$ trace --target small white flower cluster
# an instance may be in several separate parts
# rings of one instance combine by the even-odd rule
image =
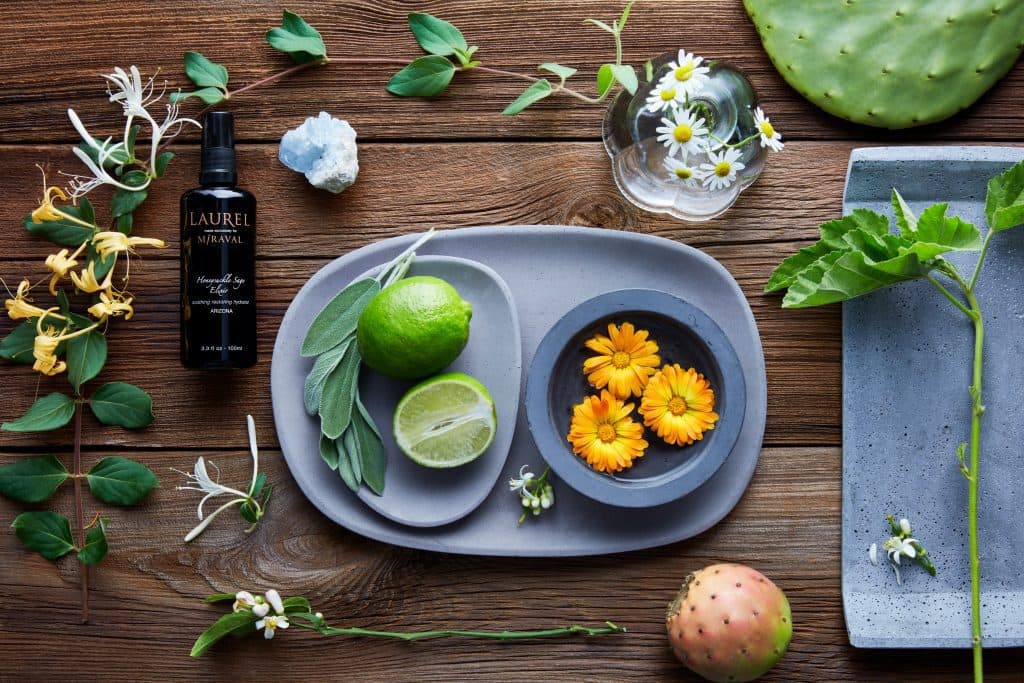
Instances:
[[[926,552],[918,540],[912,537],[912,527],[907,518],[901,518],[897,524],[890,515],[889,520],[894,535],[883,542],[883,547],[886,551],[888,559],[894,571],[898,585],[902,585],[901,570],[901,557],[905,557],[911,560],[915,560],[934,576],[935,570]],[[869,559],[873,565],[878,565],[878,547],[876,543],[872,543],[868,550]]]
[[[540,515],[543,510],[551,509],[555,501],[553,486],[547,480],[550,471],[547,470],[538,478],[528,470],[529,465],[523,465],[520,470],[518,478],[510,478],[509,483],[510,491],[518,493],[521,499],[522,506],[525,510],[520,518],[519,523],[524,521],[527,513],[531,513],[535,516]]]
[[[695,188],[700,185],[711,190],[724,189],[733,184],[745,165],[739,161],[742,155],[740,148],[754,137],[759,137],[762,147],[780,151],[783,147],[781,136],[774,128],[759,106],[754,113],[754,122],[758,132],[750,138],[732,144],[719,140],[713,136],[699,108],[691,104],[691,97],[703,90],[709,79],[710,68],[704,64],[704,58],[680,49],[676,60],[668,64],[669,71],[661,79],[646,101],[647,109],[653,113],[664,112],[660,126],[656,128],[657,140],[669,149],[663,164],[665,169],[686,186]],[[696,163],[694,157],[705,157],[703,163]]]
[[[286,615],[283,602],[277,590],[271,589],[266,592],[264,596],[255,596],[247,591],[240,591],[235,594],[235,601],[233,605],[233,612],[250,611],[260,619],[254,623],[258,630],[263,630],[265,639],[272,639],[277,629],[288,629],[290,625]],[[272,607],[274,614],[269,614]]]

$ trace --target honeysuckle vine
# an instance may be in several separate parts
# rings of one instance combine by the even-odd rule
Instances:
[[[197,638],[190,653],[193,658],[201,656],[220,640],[228,636],[243,636],[260,632],[265,640],[273,639],[279,632],[293,627],[313,631],[325,636],[351,636],[395,639],[407,641],[451,637],[497,640],[522,640],[579,635],[595,636],[625,633],[626,629],[609,621],[598,627],[574,625],[544,629],[521,631],[484,631],[451,629],[402,632],[375,630],[358,627],[339,628],[328,625],[322,612],[312,612],[311,602],[306,598],[299,596],[282,599],[277,590],[271,589],[261,596],[247,591],[216,594],[207,597],[203,602],[210,603],[232,602],[232,612],[221,616]]]
[[[963,315],[973,329],[972,381],[966,392],[971,416],[969,438],[956,451],[959,467],[967,483],[972,653],[975,681],[983,681],[982,618],[978,523],[981,430],[984,411],[983,388],[985,320],[976,291],[991,241],[1004,231],[1024,224],[1024,162],[1019,163],[988,181],[985,212],[989,230],[983,239],[977,227],[955,216],[946,216],[948,204],[933,204],[916,217],[901,195],[894,189],[891,201],[899,233],[891,234],[889,218],[862,208],[843,218],[821,224],[819,241],[784,260],[772,273],[766,291],[787,290],[782,306],[792,308],[816,306],[843,301],[895,284],[913,280],[926,280]],[[910,529],[889,519],[896,539],[886,548],[890,558],[919,555],[918,548],[908,541]],[[952,252],[980,252],[972,273],[968,277],[941,255]]]

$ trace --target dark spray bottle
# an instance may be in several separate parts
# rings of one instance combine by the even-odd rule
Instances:
[[[180,204],[181,254],[181,330],[180,349],[182,365],[191,368],[226,369],[244,368],[255,365],[257,358],[255,283],[255,249],[256,201],[252,194],[236,187],[237,179],[232,115],[226,111],[207,112],[203,124],[200,177],[200,187],[183,193]]]

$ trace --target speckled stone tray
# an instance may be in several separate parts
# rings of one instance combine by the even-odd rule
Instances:
[[[970,617],[966,503],[968,486],[957,468],[956,446],[968,438],[970,413],[968,393],[973,336],[968,320],[926,282],[905,283],[843,304],[843,493],[842,584],[846,621],[851,643],[859,647],[896,648],[969,648]],[[980,540],[982,564],[983,633],[986,647],[1024,646],[1024,505],[1024,412],[1020,400],[1024,378],[1024,228],[1005,232],[993,242],[978,289],[986,320],[985,414],[982,437]],[[995,147],[892,147],[855,150],[851,157],[844,199],[844,213],[862,207],[892,215],[889,203],[891,188],[896,186],[916,212],[935,202],[949,202],[951,211],[985,230],[984,202],[987,179],[1023,158],[1024,149]],[[916,565],[903,570],[902,588],[884,559],[875,567],[868,562],[868,547],[887,538],[886,512],[911,519],[915,534],[930,551],[939,574],[934,579]],[[976,254],[956,254],[949,258],[963,271],[974,267]]]

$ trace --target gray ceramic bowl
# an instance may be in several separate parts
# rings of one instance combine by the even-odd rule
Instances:
[[[584,302],[562,317],[541,341],[527,376],[526,411],[529,428],[539,450],[559,479],[586,496],[610,505],[635,508],[656,506],[682,498],[708,480],[725,461],[737,440],[745,414],[746,386],[738,356],[721,328],[699,308],[667,293],[645,289],[627,289],[607,293]],[[597,472],[572,451],[567,439],[573,406],[594,391],[581,371],[584,359],[592,354],[583,343],[596,333],[606,333],[608,324],[628,321],[647,331],[659,345],[662,362],[695,368],[709,379],[716,395],[716,411],[721,416],[714,429],[693,445],[682,447],[667,445],[648,428],[644,436],[651,446],[632,468],[614,475]]]

